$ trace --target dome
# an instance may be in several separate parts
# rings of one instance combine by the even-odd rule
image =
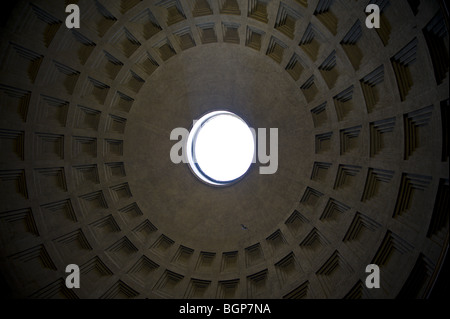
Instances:
[[[163,298],[226,299],[429,298],[443,266],[448,247],[449,172],[448,117],[449,102],[448,15],[444,1],[244,0],[75,0],[81,11],[80,29],[66,27],[66,1],[16,1],[7,20],[3,22],[0,47],[0,271],[7,295],[16,298]],[[171,152],[184,157],[184,139],[201,117],[218,109],[236,114],[254,133],[256,158],[242,177],[223,188],[199,180],[187,162],[171,160]],[[366,267],[372,263],[380,267],[380,290],[366,287]],[[79,265],[81,282],[79,290],[66,287],[66,266]],[[375,3],[380,9],[380,28],[368,28],[366,5]]]

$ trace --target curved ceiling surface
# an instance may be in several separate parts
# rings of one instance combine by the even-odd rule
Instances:
[[[367,1],[277,0],[251,0],[77,1],[81,12],[81,28],[69,30],[65,24],[65,1],[18,1],[2,31],[0,87],[0,226],[2,275],[14,297],[121,298],[367,298],[427,297],[448,246],[448,39],[447,16],[439,1],[370,1],[381,6],[381,29],[369,29],[365,26]],[[236,183],[222,189],[200,182],[185,163],[174,164],[169,154],[177,141],[169,139],[174,128],[191,129],[194,120],[209,112],[223,109],[236,113],[255,129],[262,128],[278,130],[278,166],[275,174],[260,174],[260,168],[268,164],[254,163],[247,174]],[[83,283],[81,289],[69,290],[64,283],[66,264],[79,264]],[[369,289],[364,285],[367,264],[380,265],[383,289]]]

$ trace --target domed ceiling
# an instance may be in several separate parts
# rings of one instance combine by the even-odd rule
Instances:
[[[281,0],[185,0],[43,1],[18,1],[1,31],[0,118],[0,201],[1,273],[12,297],[27,298],[427,298],[440,270],[448,247],[449,172],[448,129],[448,15],[441,1]],[[257,161],[240,181],[227,187],[213,187],[200,181],[185,163],[173,164],[169,153],[178,141],[169,138],[175,128],[191,129],[193,122],[208,112],[222,109],[236,113],[254,129],[267,128],[267,142],[271,128],[278,128],[278,166],[275,174],[260,174],[261,163]],[[67,29],[65,7],[76,2],[81,12],[80,29]],[[81,288],[71,290],[65,286],[66,265],[80,266]],[[368,289],[365,284],[367,264],[380,266],[381,289]],[[366,28],[367,4],[378,4],[381,10],[380,29]]]

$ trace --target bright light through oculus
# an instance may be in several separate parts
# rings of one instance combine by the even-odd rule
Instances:
[[[221,111],[216,111],[203,116],[200,120],[196,122],[189,135],[188,142],[188,152],[189,162],[193,171],[200,179],[214,185],[226,185],[238,179],[247,172],[253,160],[255,144],[252,132],[245,122],[239,117],[231,112]]]

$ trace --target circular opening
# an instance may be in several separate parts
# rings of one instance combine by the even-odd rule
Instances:
[[[205,115],[195,123],[189,135],[187,148],[189,165],[194,173],[198,177],[203,181],[213,185],[224,186],[240,179],[248,170],[253,161],[255,145],[253,133],[244,120],[235,114],[227,111],[215,111]]]

